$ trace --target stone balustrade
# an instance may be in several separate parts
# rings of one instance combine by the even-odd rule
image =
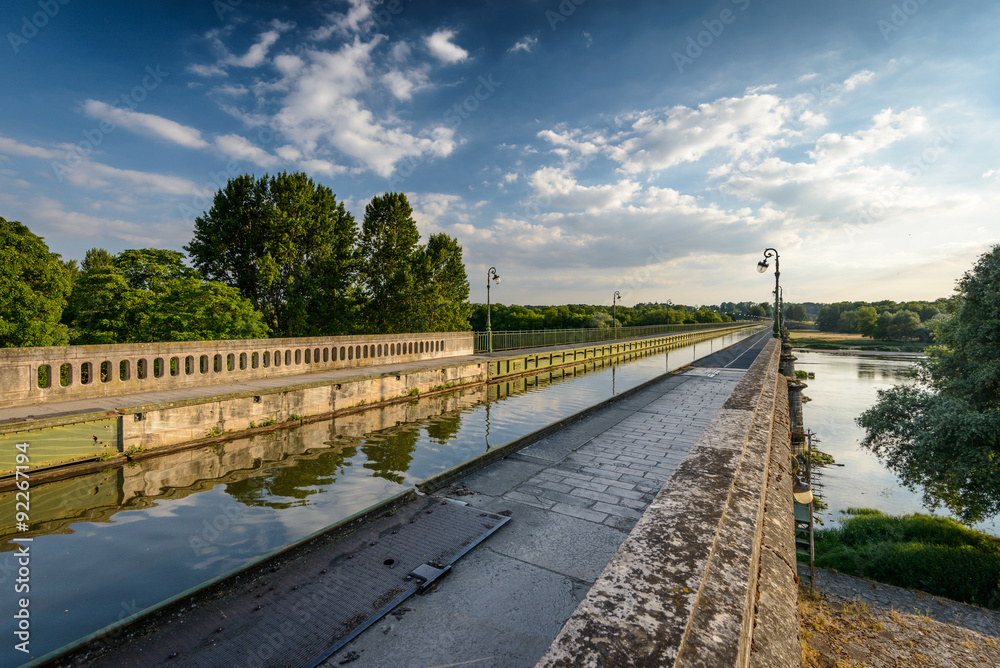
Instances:
[[[213,385],[347,368],[365,367],[467,355],[473,354],[473,334],[445,333],[320,337],[44,347],[0,349],[0,408],[160,390]]]

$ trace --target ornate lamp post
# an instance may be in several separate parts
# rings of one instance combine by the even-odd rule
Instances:
[[[617,332],[616,309],[616,305],[617,301],[621,299],[620,292],[616,290],[613,295],[613,326],[615,329],[615,335],[617,339]]]
[[[779,296],[779,280],[780,276],[779,257],[778,252],[772,248],[767,248],[764,252],[764,259],[757,264],[757,271],[764,274],[769,268],[768,257],[774,257],[775,261],[775,312],[774,337],[781,337],[781,330]]]
[[[496,284],[500,285],[500,277],[495,267],[491,267],[488,271],[487,280],[487,352],[492,352],[492,335],[490,313],[490,295],[491,281]]]

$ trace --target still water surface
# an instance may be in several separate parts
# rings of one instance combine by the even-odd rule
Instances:
[[[548,374],[431,397],[209,447],[149,459],[99,473],[32,488],[31,536],[31,656],[36,657],[302,538],[408,488],[437,473],[586,408],[746,337],[742,332],[686,348],[656,353],[623,364],[582,365],[550,379]],[[1,654],[1,666],[18,666],[31,658],[9,650],[14,627],[16,562],[14,555],[13,493],[0,493],[0,592],[0,636],[10,643]]]
[[[812,400],[803,405],[803,427],[816,433],[819,440],[814,447],[832,455],[840,466],[829,466],[813,470],[819,496],[829,505],[829,509],[815,513],[827,528],[838,526],[843,515],[840,511],[850,507],[875,508],[891,514],[932,513],[922,505],[922,494],[902,487],[897,476],[880,464],[877,458],[859,445],[865,433],[854,421],[863,411],[875,403],[878,389],[887,389],[894,385],[913,382],[914,357],[864,356],[796,351],[795,369],[815,373],[816,377],[805,381],[808,386],[803,393]],[[1000,537],[1000,522],[996,519],[973,526],[979,529]],[[944,508],[939,508],[933,514],[950,516]]]

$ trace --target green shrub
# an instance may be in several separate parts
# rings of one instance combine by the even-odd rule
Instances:
[[[815,535],[816,565],[894,585],[923,591],[955,600],[1000,610],[1000,539],[968,528],[953,519],[917,514],[902,517],[890,516],[875,510],[851,508],[841,528],[816,531]]]

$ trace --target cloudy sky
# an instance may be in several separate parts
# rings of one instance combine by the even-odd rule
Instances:
[[[709,2],[565,0],[439,1],[318,0],[290,4],[242,0],[156,1],[8,0],[1,16],[0,79],[6,92],[0,124],[0,217],[22,221],[66,258],[81,258],[89,247],[181,249],[191,238],[194,218],[209,208],[212,194],[231,176],[299,170],[331,188],[360,222],[366,202],[377,193],[402,190],[411,199],[423,235],[444,231],[462,243],[474,301],[485,301],[486,269],[495,265],[504,280],[490,297],[507,304],[607,303],[618,289],[625,304],[670,300],[691,304],[770,299],[773,275],[754,271],[765,247],[779,249],[785,300],[930,299],[951,294],[955,280],[1000,237],[1000,49],[1000,5],[992,1],[724,0]]]

